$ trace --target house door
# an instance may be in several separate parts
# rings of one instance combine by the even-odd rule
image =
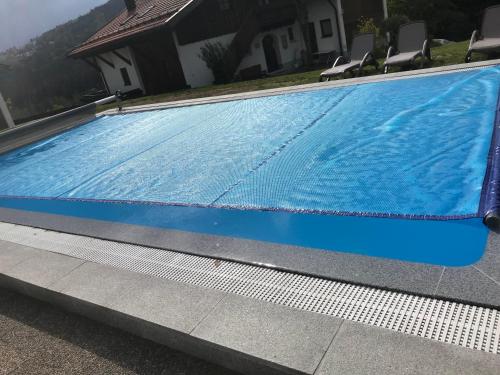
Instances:
[[[268,68],[268,72],[272,72],[279,69],[279,63],[274,38],[270,35],[266,35],[268,36],[264,37],[262,42],[265,56],[266,62]]]
[[[313,53],[317,53],[318,52],[318,48],[317,37],[314,23],[309,23],[309,36],[311,52]]]

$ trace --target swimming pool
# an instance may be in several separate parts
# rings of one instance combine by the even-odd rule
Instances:
[[[472,264],[482,255],[488,232],[481,220],[496,198],[492,196],[492,168],[500,79],[500,68],[481,69],[258,98],[121,115],[105,116],[61,134],[0,156],[0,206],[4,207],[249,239],[450,266]]]

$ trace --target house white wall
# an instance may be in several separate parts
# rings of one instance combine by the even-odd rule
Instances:
[[[302,53],[305,49],[305,44],[299,22],[292,25],[278,28],[258,34],[252,42],[248,53],[241,62],[238,71],[259,64],[264,71],[268,70],[262,43],[264,37],[271,34],[275,40],[275,46],[279,46],[277,52],[279,61],[284,69],[296,68],[302,64]],[[234,37],[235,33],[184,45],[179,45],[177,36],[174,32],[174,38],[180,60],[184,73],[186,83],[193,88],[212,84],[214,80],[213,74],[200,57],[201,49],[207,42],[220,42],[224,45],[229,45]],[[336,16],[334,9],[328,0],[311,0],[308,4],[308,13],[310,22],[314,23],[317,39],[319,52],[330,52],[334,50],[341,54],[341,48],[339,44],[339,40]],[[333,32],[332,36],[322,38],[320,20],[330,19]],[[290,40],[288,30],[289,26],[293,29],[294,40]]]
[[[111,52],[107,52],[99,55],[113,64],[114,68],[99,59],[96,60],[103,73],[111,94],[115,93],[116,91],[127,92],[136,89],[140,89],[144,91],[144,89],[138,69],[132,51],[126,46],[125,48],[117,49],[117,52],[132,62],[132,65],[129,65],[120,58]],[[132,85],[126,86],[125,85],[120,69],[126,68]]]
[[[222,36],[184,45],[179,45],[176,34],[174,32],[174,38],[175,42],[187,85],[193,87],[199,87],[213,84],[214,78],[212,71],[206,66],[206,64],[199,56],[201,52],[201,49],[207,42],[214,43],[220,42],[224,45],[229,45],[235,36],[235,33],[227,34]]]
[[[279,46],[278,55],[280,62],[284,69],[293,68],[299,66],[302,62],[302,53],[305,49],[305,44],[301,28],[298,22],[290,26],[275,29],[259,34],[254,38],[249,52],[246,57],[242,60],[238,70],[244,69],[254,65],[260,65],[264,71],[268,70],[262,44],[262,39],[268,35],[273,35]],[[341,54],[341,48],[339,44],[339,38],[337,30],[337,23],[335,11],[331,4],[326,0],[311,0],[308,4],[308,17],[310,22],[314,24],[318,46],[318,52],[323,53],[334,51]],[[333,35],[329,37],[322,37],[320,22],[326,19],[330,19],[333,31]],[[293,28],[294,40],[289,40],[288,27]]]
[[[341,46],[339,46],[339,38],[337,30],[337,22],[334,8],[332,6],[327,0],[313,0],[308,3],[308,14],[309,22],[314,23],[318,45],[319,52],[329,52],[333,50],[337,51],[339,54],[341,51]],[[333,32],[332,36],[323,38],[321,34],[320,20],[330,19]]]
[[[262,40],[268,35],[272,35],[278,42],[279,47],[278,56],[283,69],[296,68],[302,63],[302,53],[305,49],[305,44],[301,28],[298,22],[293,25],[267,31],[259,34],[254,38],[249,52],[246,57],[242,60],[238,70],[244,69],[254,65],[260,65],[264,71],[268,70],[266,59],[262,45]],[[335,11],[327,0],[313,0],[308,3],[308,8],[309,22],[313,22],[316,33],[316,38],[318,42],[318,52],[327,52],[336,51],[341,54],[341,48],[339,45],[339,41]],[[332,25],[333,35],[324,39],[321,35],[321,28],[320,21],[326,19],[330,19]],[[288,33],[288,27],[293,29],[294,41],[290,40]]]
[[[296,23],[292,25],[271,30],[258,34],[253,40],[248,54],[244,57],[239,66],[238,71],[255,65],[261,65],[262,70],[268,71],[268,67],[266,62],[263,45],[263,40],[267,35],[272,35],[275,40],[275,45],[278,57],[279,62],[283,67],[283,69],[294,68],[301,65],[301,51],[305,49],[305,45],[299,23]],[[288,29],[290,27],[293,31],[294,39],[290,41]]]

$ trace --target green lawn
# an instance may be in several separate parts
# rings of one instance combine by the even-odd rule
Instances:
[[[290,74],[256,80],[226,84],[222,85],[216,85],[193,89],[186,89],[154,96],[148,96],[135,99],[124,102],[124,106],[131,106],[173,101],[237,93],[291,86],[318,82],[319,75],[323,69]],[[429,67],[435,67],[463,63],[468,45],[468,41],[452,43],[442,46],[432,48],[432,61]],[[369,66],[365,71],[365,75],[381,74],[381,69],[378,71]],[[108,105],[99,107],[99,111],[116,107],[115,103]],[[481,60],[481,56],[473,55],[474,61]],[[380,61],[381,66],[384,60],[382,57]]]

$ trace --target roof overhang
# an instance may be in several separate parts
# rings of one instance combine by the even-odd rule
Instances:
[[[84,58],[126,46],[130,42],[150,33],[163,29],[172,28],[176,26],[178,22],[188,15],[191,11],[201,4],[203,0],[191,0],[174,13],[167,19],[161,19],[139,26],[98,39],[92,42],[85,42],[70,52],[67,56],[74,58]]]

